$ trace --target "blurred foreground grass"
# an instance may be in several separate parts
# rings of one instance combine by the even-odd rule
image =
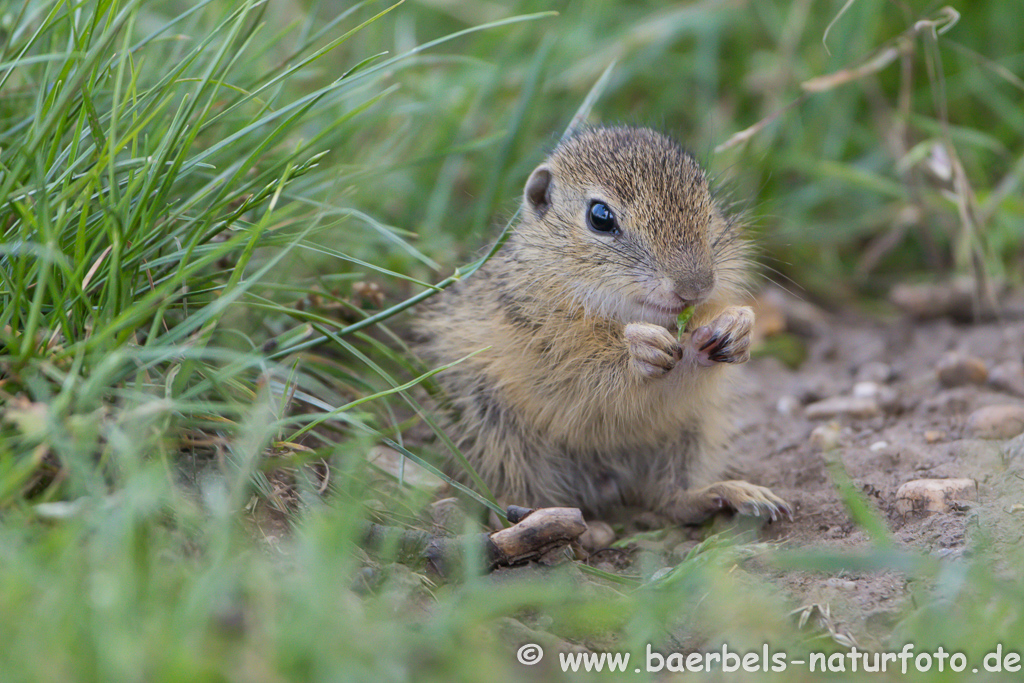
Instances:
[[[767,641],[792,653],[840,645],[800,633],[770,585],[736,568],[753,547],[712,541],[667,575],[591,584],[571,565],[531,579],[502,582],[475,574],[450,586],[357,547],[361,519],[415,527],[429,495],[408,486],[368,486],[367,450],[384,438],[406,453],[401,431],[419,408],[406,383],[421,373],[388,326],[391,315],[475,258],[514,209],[521,183],[610,63],[617,62],[593,118],[658,125],[689,143],[753,220],[767,266],[830,298],[881,292],[894,277],[976,272],[1020,282],[1024,206],[1021,202],[1024,41],[1011,3],[973,3],[944,35],[953,17],[934,5],[855,1],[821,40],[841,3],[556,3],[557,17],[548,3],[364,3],[96,2],[12,2],[0,7],[0,562],[0,669],[3,680],[498,680],[557,675],[551,659],[533,671],[518,666],[506,644],[526,637],[512,616],[573,641],[642,654],[646,642],[672,649],[681,627],[696,643],[754,650]],[[916,606],[894,635],[925,649],[941,644],[980,656],[995,642],[1021,650],[1021,576],[997,578],[987,560],[945,565],[881,550],[864,560],[879,568],[898,566],[916,581]],[[839,73],[746,141],[715,153],[716,146],[802,97],[808,79]],[[846,559],[822,554],[793,562],[839,571]],[[862,76],[842,85],[843,71],[866,65]]]

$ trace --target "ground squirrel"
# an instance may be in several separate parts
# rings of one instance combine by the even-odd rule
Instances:
[[[737,305],[748,271],[745,242],[711,195],[706,175],[695,159],[667,136],[642,127],[587,128],[562,141],[530,176],[524,190],[521,219],[500,251],[472,277],[457,283],[425,305],[415,325],[421,356],[430,364],[449,363],[477,349],[490,348],[437,375],[452,407],[451,436],[501,502],[529,506],[573,506],[599,518],[622,506],[645,508],[682,524],[697,523],[724,509],[770,518],[789,513],[788,505],[768,489],[742,481],[723,481],[701,486],[720,474],[720,451],[731,412],[725,381],[730,365],[748,360],[753,313],[749,307]],[[687,332],[677,335],[677,314],[696,304]]]

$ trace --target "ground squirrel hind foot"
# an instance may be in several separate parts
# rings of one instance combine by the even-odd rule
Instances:
[[[732,512],[741,515],[760,518],[766,521],[774,522],[784,516],[792,522],[793,516],[792,506],[769,489],[743,480],[727,480],[714,483],[701,488],[681,491],[666,507],[665,512],[675,523],[685,525],[701,524],[717,514]]]

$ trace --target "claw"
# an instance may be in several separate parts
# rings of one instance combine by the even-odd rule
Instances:
[[[724,309],[721,314],[710,323],[698,328],[691,333],[691,346],[698,356],[698,364],[706,366],[718,363],[743,363],[749,358],[750,334],[754,317],[750,307],[737,306]]]
[[[714,344],[720,339],[721,335],[715,332],[706,343],[699,347],[700,351],[704,351]]]
[[[743,481],[727,481],[714,484],[709,488],[715,491],[716,500],[725,500],[725,508],[730,508],[739,514],[768,520],[773,522],[779,520],[781,515],[785,515],[792,521],[792,510],[788,503],[766,488]]]

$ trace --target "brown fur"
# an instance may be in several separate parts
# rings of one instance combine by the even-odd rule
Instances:
[[[528,180],[521,219],[505,247],[474,276],[454,286],[425,306],[416,324],[420,354],[431,364],[448,363],[486,346],[490,348],[437,376],[453,407],[449,431],[482,478],[504,502],[530,506],[569,505],[600,516],[624,504],[661,512],[680,522],[695,522],[723,508],[773,515],[786,505],[765,490],[740,481],[694,489],[720,471],[719,449],[726,434],[727,394],[723,380],[729,363],[746,360],[750,309],[735,309],[748,269],[744,244],[711,195],[706,175],[694,159],[670,139],[646,128],[594,128],[562,142]],[[622,231],[614,236],[589,229],[585,217],[593,200],[605,202],[615,213]],[[677,346],[674,309],[686,303],[698,304],[687,334]],[[721,362],[712,362],[695,344],[721,333]],[[659,339],[637,347],[625,329],[628,323],[644,323],[639,332]],[[727,322],[731,311],[747,322],[746,332]],[[658,356],[653,366],[636,360],[646,353]]]

